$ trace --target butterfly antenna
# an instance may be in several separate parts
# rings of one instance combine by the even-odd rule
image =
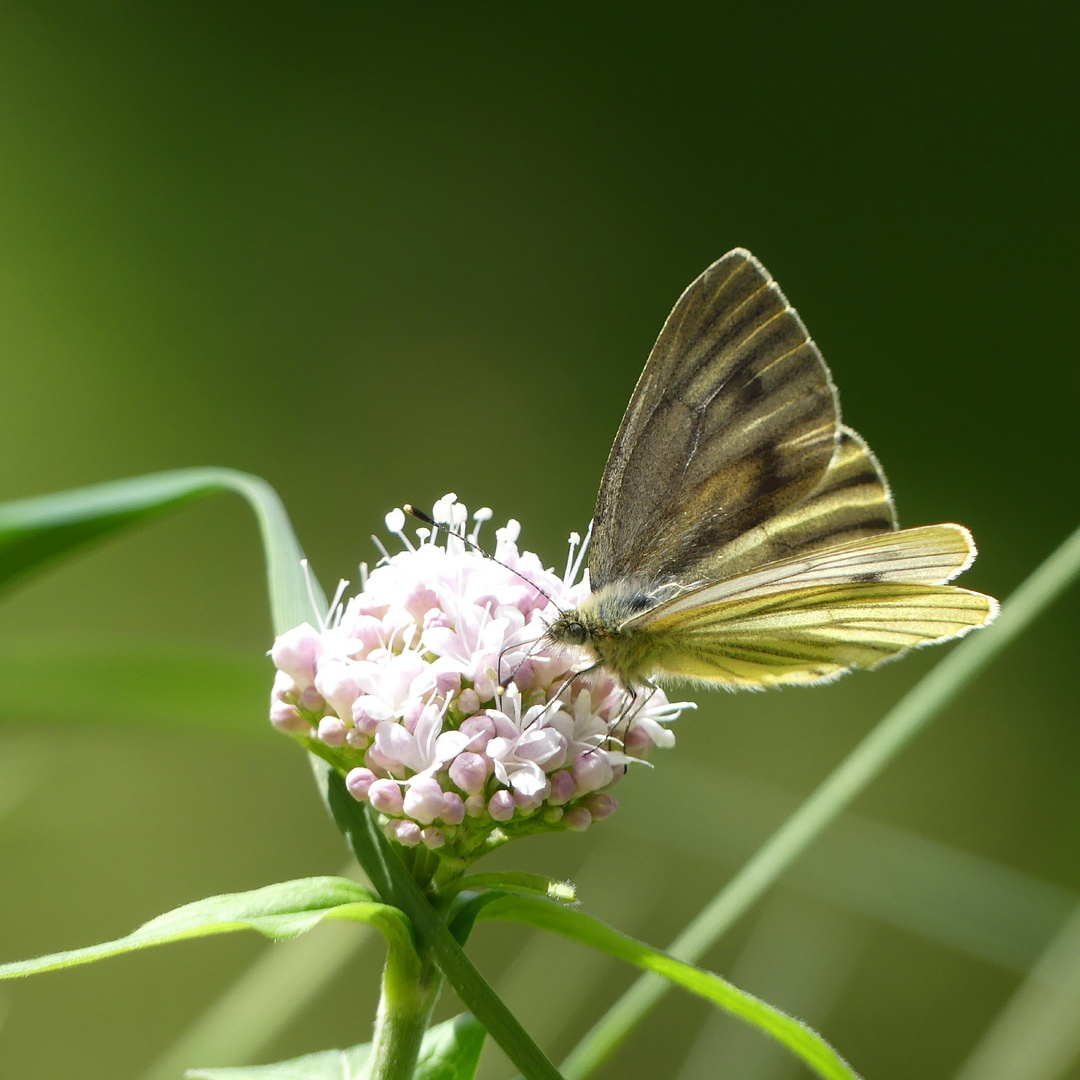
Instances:
[[[547,599],[556,609],[560,614],[564,614],[563,610],[545,590],[541,588],[523,574],[497,558],[488,552],[475,541],[468,537],[458,533],[448,525],[435,521],[429,514],[406,502],[402,508],[404,512],[417,519],[433,529],[441,530],[451,536],[455,536],[463,543],[478,553],[516,576]]]

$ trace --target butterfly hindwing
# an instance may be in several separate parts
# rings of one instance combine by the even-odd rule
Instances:
[[[810,496],[772,518],[764,521],[735,539],[708,559],[702,559],[698,574],[700,578],[729,577],[765,564],[897,529],[896,515],[888,485],[881,467],[861,436],[841,425],[838,447],[821,483]]]
[[[838,405],[829,372],[803,324],[765,268],[750,253],[737,249],[717,261],[686,290],[666,322],[635,390],[612,449],[598,495],[590,560],[593,588],[633,574],[655,582],[693,579],[730,542],[810,496],[823,481],[838,444]]]
[[[652,625],[648,631],[655,641],[656,674],[715,682],[735,687],[810,683],[833,677],[854,668],[870,668],[914,648],[955,638],[991,620],[998,607],[992,598],[954,586],[895,583],[874,584],[850,583],[806,587],[748,597],[738,596],[670,617]]]
[[[993,598],[944,584],[970,564],[976,551],[966,528],[949,524],[885,533],[776,563],[725,580],[689,588],[673,598],[628,620],[625,626],[649,639],[657,673],[742,686],[813,682],[853,668],[872,667],[911,648],[956,637],[992,619],[998,608]]]

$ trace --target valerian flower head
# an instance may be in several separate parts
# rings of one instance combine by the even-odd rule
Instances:
[[[613,676],[595,671],[575,677],[580,658],[545,639],[546,626],[562,610],[574,608],[588,595],[587,571],[582,575],[585,547],[574,533],[564,574],[545,568],[537,556],[517,548],[520,525],[512,520],[498,532],[494,560],[466,544],[467,510],[452,494],[437,502],[432,516],[444,529],[418,528],[415,544],[404,532],[405,516],[399,509],[386,515],[386,526],[405,549],[383,557],[370,575],[361,567],[362,591],[343,603],[339,592],[326,623],[301,625],[278,637],[270,653],[278,669],[269,712],[273,725],[298,738],[343,773],[352,797],[369,804],[389,838],[407,847],[422,845],[463,865],[507,839],[536,832],[583,829],[614,812],[618,803],[609,790],[655,747],[672,747],[675,737],[666,725],[691,703],[671,703],[660,689],[633,699]],[[483,508],[474,515],[473,544],[491,512]]]

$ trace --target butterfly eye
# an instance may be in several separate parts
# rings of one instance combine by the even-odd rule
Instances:
[[[572,621],[565,626],[564,639],[569,643],[576,645],[580,645],[585,643],[587,637],[587,633],[585,627],[581,623]]]

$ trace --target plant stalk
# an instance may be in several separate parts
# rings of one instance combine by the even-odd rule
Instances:
[[[370,1080],[411,1080],[415,1071],[421,1044],[441,989],[442,975],[429,959],[421,961],[414,952],[391,944],[384,969],[371,1056],[366,1077]]]

